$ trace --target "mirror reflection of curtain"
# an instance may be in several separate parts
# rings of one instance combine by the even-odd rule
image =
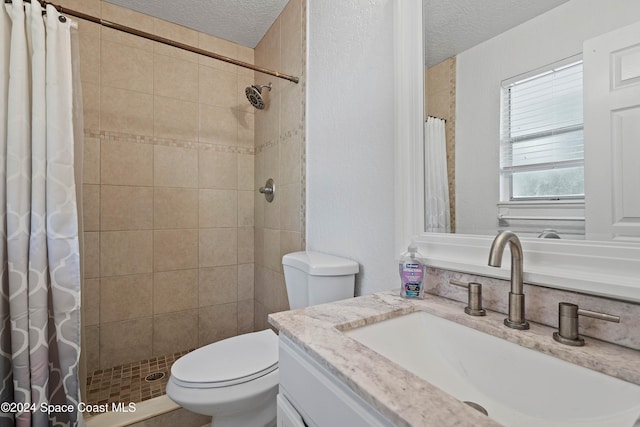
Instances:
[[[4,102],[0,107],[0,232],[4,239],[0,244],[0,402],[18,402],[25,405],[16,414],[6,411],[0,414],[0,425],[33,426],[69,426],[82,424],[82,416],[76,409],[80,401],[78,369],[80,353],[80,262],[76,189],[74,177],[74,160],[74,143],[83,144],[75,139],[73,116],[74,79],[80,78],[72,65],[71,30],[76,24],[58,13],[51,5],[47,5],[45,17],[39,2],[25,3],[21,0],[13,0],[0,11],[0,99]],[[50,412],[29,409],[44,405],[68,405],[72,412]]]
[[[447,233],[451,231],[450,218],[450,209],[447,168],[445,126],[445,120],[433,117],[429,117],[425,123],[425,193],[426,215],[426,232],[440,232]]]

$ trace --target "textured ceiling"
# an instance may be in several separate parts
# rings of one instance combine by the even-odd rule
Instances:
[[[105,0],[112,3],[206,33],[252,48],[256,46],[287,4],[288,0],[189,0],[185,1],[175,0]]]
[[[431,66],[495,36],[569,0],[423,0],[425,10],[427,65]],[[107,0],[105,1],[125,7],[231,41],[252,48],[256,46],[284,8],[289,0]],[[339,0],[313,0],[317,1],[341,1]]]
[[[431,66],[472,47],[551,9],[569,0],[423,0],[426,27],[425,48],[427,53],[426,64]]]

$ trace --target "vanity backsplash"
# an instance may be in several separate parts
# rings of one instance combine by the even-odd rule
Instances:
[[[557,328],[558,324],[558,303],[565,302],[576,304],[582,309],[594,311],[620,316],[620,323],[613,323],[580,316],[579,321],[579,332],[581,336],[594,338],[634,349],[640,350],[640,304],[617,300],[596,296],[532,285],[524,283],[524,293],[526,297],[526,308],[525,315],[527,320]],[[462,302],[467,303],[467,290],[449,283],[451,279],[463,282],[476,282],[482,284],[483,308],[507,314],[508,308],[508,294],[510,287],[510,281],[428,267],[424,286],[426,292]]]

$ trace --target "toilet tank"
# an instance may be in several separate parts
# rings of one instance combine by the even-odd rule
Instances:
[[[282,260],[290,310],[354,297],[355,285],[355,275],[359,270],[359,264],[353,260],[312,251],[301,251],[284,255]]]

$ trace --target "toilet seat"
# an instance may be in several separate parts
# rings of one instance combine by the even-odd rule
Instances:
[[[274,371],[278,366],[278,337],[270,328],[263,331],[235,336],[197,349],[187,354],[176,361],[171,368],[171,376],[176,385],[188,388],[220,388],[248,382]]]

